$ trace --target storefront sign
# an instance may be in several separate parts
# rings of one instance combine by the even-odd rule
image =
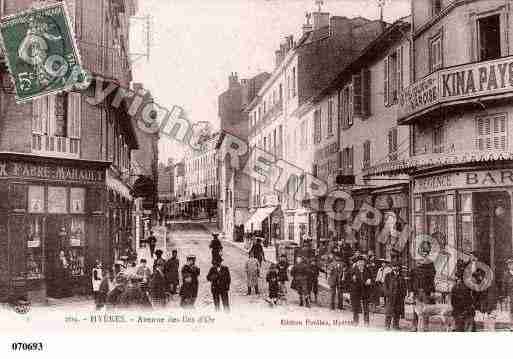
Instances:
[[[405,118],[434,105],[478,97],[492,95],[496,95],[513,92],[513,56],[494,60],[463,65],[439,70],[408,87],[399,95],[399,106],[398,111],[399,119]]]
[[[481,188],[494,187],[513,186],[513,170],[504,169],[506,170],[475,171],[451,173],[420,178],[414,180],[414,193],[432,192],[459,189],[472,188]]]
[[[74,181],[87,182],[101,182],[105,180],[104,170],[88,169],[82,169],[57,165],[45,164],[44,165],[31,163],[7,161],[0,161],[0,178],[5,177],[28,178],[32,178],[52,180]]]

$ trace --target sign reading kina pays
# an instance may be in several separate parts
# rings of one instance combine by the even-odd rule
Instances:
[[[418,81],[402,91],[399,97],[398,115],[399,119],[403,119],[436,105],[447,103],[469,100],[474,98],[495,95],[502,95],[508,93],[513,93],[513,56],[493,60],[467,64],[454,67],[445,68],[433,73]]]
[[[0,22],[0,37],[7,60],[9,70],[14,80],[16,93],[16,102],[28,101],[36,97],[69,90],[85,80],[85,74],[81,67],[80,58],[64,2],[59,2],[51,5],[32,9],[27,11],[2,18]]]

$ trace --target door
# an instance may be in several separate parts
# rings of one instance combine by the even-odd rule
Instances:
[[[505,262],[511,253],[512,249],[511,234],[512,236],[511,217],[511,202],[508,192],[484,192],[474,194],[475,222],[475,235],[476,240],[474,246],[478,259],[489,266],[494,274],[494,279],[493,284],[496,290],[501,290],[501,285],[505,268]]]
[[[64,283],[64,274],[59,263],[59,254],[61,250],[64,250],[64,242],[67,231],[64,221],[53,215],[49,215],[46,220],[45,247],[45,258],[46,266],[45,273],[47,285],[47,296],[57,298],[62,297],[66,289],[62,287],[67,283]]]

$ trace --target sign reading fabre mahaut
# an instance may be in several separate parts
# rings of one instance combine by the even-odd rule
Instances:
[[[37,97],[71,89],[76,83],[81,81],[83,74],[81,68],[80,57],[64,2],[59,2],[54,4],[7,16],[0,20],[0,39],[6,56],[9,69],[15,83],[16,97],[17,102],[23,102]]]
[[[513,56],[488,61],[468,64],[442,69],[429,75],[405,89],[399,96],[399,101],[398,116],[400,120],[431,107],[432,106],[479,97],[484,97],[492,95],[498,95],[513,92]]]

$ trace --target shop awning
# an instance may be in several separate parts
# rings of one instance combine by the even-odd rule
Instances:
[[[246,223],[244,227],[246,232],[254,231],[257,230],[261,230],[261,223],[268,217],[276,210],[277,206],[270,206],[272,207],[268,207],[258,208],[256,211],[249,219]]]

